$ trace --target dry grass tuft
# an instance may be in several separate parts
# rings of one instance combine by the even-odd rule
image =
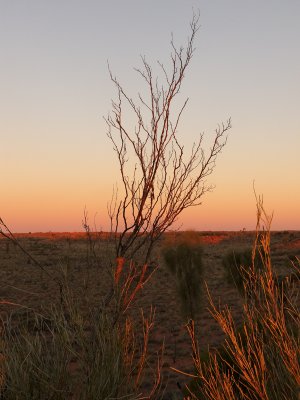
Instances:
[[[300,384],[300,326],[299,311],[292,295],[292,286],[277,283],[272,267],[270,247],[270,228],[272,218],[267,215],[263,207],[262,198],[257,200],[257,230],[252,255],[252,265],[249,270],[242,270],[245,275],[244,284],[245,301],[244,306],[244,321],[240,330],[236,327],[230,310],[227,305],[223,309],[217,308],[210,297],[211,313],[222,329],[226,336],[224,347],[216,353],[210,352],[208,362],[202,361],[195,333],[194,323],[189,323],[188,330],[192,343],[194,364],[196,373],[196,389],[188,389],[190,394],[187,398],[219,400],[224,399],[273,400],[298,400]],[[261,259],[263,268],[259,269],[255,268],[255,260],[257,252]],[[299,263],[293,266],[299,274]]]

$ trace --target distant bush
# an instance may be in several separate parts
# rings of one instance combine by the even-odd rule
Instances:
[[[185,318],[194,319],[200,306],[201,294],[201,286],[203,265],[202,258],[202,248],[198,245],[185,242],[182,242],[175,245],[166,247],[163,251],[163,254],[166,266],[174,277],[176,282],[177,293],[180,300],[182,313]]]
[[[238,251],[231,250],[224,256],[222,260],[222,264],[225,270],[226,277],[228,282],[233,283],[241,293],[244,293],[244,286],[248,277],[247,271],[250,271],[252,264],[252,249],[251,248]],[[258,269],[258,270],[262,268],[262,262],[261,258],[257,252],[254,261],[254,267]]]

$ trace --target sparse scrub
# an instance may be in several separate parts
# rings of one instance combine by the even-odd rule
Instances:
[[[195,382],[188,398],[217,400],[222,399],[278,400],[283,399],[298,400],[300,385],[300,327],[299,310],[289,290],[285,290],[276,283],[272,267],[270,249],[270,230],[271,218],[264,212],[262,200],[258,198],[257,207],[258,215],[257,234],[253,250],[254,255],[258,253],[262,261],[262,267],[260,271],[254,268],[250,271],[242,270],[245,275],[245,288],[244,321],[241,329],[236,327],[230,310],[226,305],[224,309],[218,309],[210,298],[211,311],[214,317],[226,335],[226,341],[221,351],[217,352],[209,352],[209,362],[202,362],[193,323],[188,324],[188,330],[192,341],[193,355],[195,370]],[[265,229],[259,231],[262,221]],[[294,267],[300,271],[299,259],[298,265]],[[248,289],[251,282],[251,291]],[[196,390],[194,385],[198,386]]]
[[[135,263],[119,258],[112,269],[110,276],[113,287],[110,300],[100,298],[96,308],[89,308],[89,295],[86,300],[85,311],[79,307],[78,300],[82,301],[81,293],[75,292],[68,286],[71,282],[72,265],[76,261],[75,257],[65,261],[70,267],[59,276],[62,292],[62,299],[43,311],[44,318],[31,310],[27,315],[16,312],[13,316],[9,314],[3,327],[1,346],[1,376],[3,400],[22,399],[56,399],[89,400],[125,396],[129,399],[139,399],[143,396],[152,399],[166,398],[152,391],[149,385],[152,375],[148,362],[149,350],[153,351],[150,341],[150,335],[154,325],[154,311],[143,320],[141,332],[137,330],[137,326],[129,311],[136,298],[151,275],[146,264],[142,269]],[[219,309],[211,302],[211,310],[227,337],[227,342],[216,351],[205,352],[197,347],[197,337],[191,322],[188,326],[190,334],[193,339],[193,353],[195,365],[194,381],[185,392],[185,399],[238,399],[298,400],[299,374],[299,311],[295,303],[297,296],[297,287],[294,292],[291,286],[299,284],[299,257],[293,259],[295,273],[292,279],[281,281],[275,277],[271,262],[268,230],[257,233],[253,254],[262,260],[262,267],[258,269],[241,269],[245,273],[244,322],[236,326],[229,308]],[[193,275],[179,273],[178,278],[194,283],[198,274],[201,282],[202,253],[199,233],[179,233],[169,237],[163,251],[169,255],[170,271],[176,278],[178,264]],[[161,384],[161,359],[159,359],[153,381],[153,391]],[[90,253],[88,260],[92,271],[97,268]],[[188,269],[194,259],[194,266],[198,263],[199,269]],[[16,327],[17,314],[22,318]],[[195,313],[199,310],[199,304],[193,308]],[[84,253],[86,248],[81,244]]]
[[[110,71],[110,77],[117,90],[117,100],[112,103],[112,113],[107,117],[108,135],[113,144],[120,170],[122,187],[119,200],[116,188],[108,209],[115,248],[114,254],[110,245],[105,246],[108,261],[103,259],[103,250],[89,228],[86,213],[83,221],[87,236],[85,255],[84,293],[71,289],[70,269],[76,260],[70,255],[74,250],[69,240],[67,255],[61,259],[60,275],[51,273],[46,262],[40,262],[20,243],[0,218],[0,233],[7,239],[5,259],[11,259],[12,244],[28,258],[28,268],[38,267],[41,272],[40,283],[45,275],[48,279],[46,287],[52,285],[53,293],[49,292],[49,306],[40,312],[30,308],[24,321],[18,321],[15,314],[2,315],[0,351],[0,398],[4,400],[110,400],[115,399],[138,400],[155,400],[164,398],[160,391],[162,383],[162,358],[163,346],[159,348],[155,367],[149,363],[150,334],[154,326],[155,310],[151,309],[147,318],[141,310],[140,331],[131,313],[132,306],[153,273],[149,262],[153,247],[184,210],[201,203],[202,196],[212,188],[206,185],[206,178],[213,172],[216,160],[226,143],[226,135],[231,126],[230,119],[216,129],[212,145],[206,156],[202,147],[203,136],[195,143],[187,157],[177,135],[180,119],[188,100],[178,109],[178,114],[172,117],[173,105],[194,52],[194,39],[198,29],[198,16],[193,14],[190,37],[185,48],[176,48],[172,39],[171,67],[169,72],[163,64],[158,63],[165,81],[163,85],[157,82],[146,59],[142,57],[142,69],[137,71],[147,86],[148,98],[139,94],[137,104],[127,95],[117,79]],[[299,400],[300,374],[300,317],[291,286],[296,281],[289,280],[282,282],[274,278],[270,252],[270,218],[265,214],[262,202],[258,199],[258,222],[256,239],[252,250],[228,254],[222,261],[229,277],[244,294],[243,321],[242,326],[236,326],[229,306],[217,308],[209,294],[211,313],[227,337],[224,345],[218,350],[209,351],[204,359],[198,346],[194,321],[200,308],[203,275],[202,248],[199,242],[199,235],[190,233],[182,240],[166,245],[163,250],[163,256],[170,273],[174,276],[184,318],[189,320],[187,327],[191,339],[195,372],[187,375],[194,378],[193,384],[186,387],[186,400]],[[96,296],[97,304],[91,307],[89,290],[94,282],[91,273],[95,269],[105,283],[106,296]],[[132,130],[125,126],[124,110],[129,108],[136,119],[136,127]],[[292,262],[299,275],[299,258],[295,257]],[[30,283],[36,278],[28,275],[21,280]],[[3,300],[1,305],[22,306]],[[263,216],[266,225],[264,230],[259,229]],[[47,247],[40,244],[43,254],[47,253]],[[50,299],[55,291],[59,299]],[[56,246],[52,245],[51,252],[56,252]],[[32,250],[37,244],[32,242]]]
[[[89,287],[84,283],[84,292],[71,290],[69,271],[71,267],[69,256],[61,261],[60,272],[52,281],[58,284],[60,298],[50,300],[48,306],[38,313],[29,309],[27,314],[21,313],[18,320],[18,304],[2,303],[17,306],[17,312],[3,317],[2,322],[1,353],[1,379],[0,396],[3,400],[23,399],[44,400],[55,399],[91,400],[119,398],[123,396],[132,400],[145,396],[151,399],[158,399],[161,382],[161,353],[157,359],[157,368],[153,375],[144,371],[148,361],[148,342],[154,323],[154,313],[152,309],[148,317],[141,313],[141,332],[127,313],[148,278],[146,265],[141,270],[134,267],[133,263],[126,263],[124,259],[118,260],[115,272],[118,271],[118,280],[111,267],[112,292],[104,298],[99,297],[97,307],[90,307]],[[86,256],[86,263],[90,268],[99,267],[100,259],[94,247]],[[19,242],[2,221],[2,229],[6,229],[5,237],[11,239],[14,244]],[[148,384],[153,379],[153,386],[145,390],[142,386],[146,376]],[[45,267],[30,255],[32,262],[46,272]],[[28,256],[28,252],[19,244],[20,249]],[[124,268],[128,264],[130,268]]]

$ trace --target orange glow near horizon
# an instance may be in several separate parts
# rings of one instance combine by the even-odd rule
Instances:
[[[105,203],[93,200],[85,204],[73,198],[54,198],[39,202],[35,199],[31,202],[23,197],[23,201],[16,201],[2,205],[2,218],[13,232],[77,232],[83,230],[82,222],[84,217],[84,210],[88,213],[89,224],[93,230],[104,231],[109,231],[109,221]],[[254,196],[248,199],[230,199],[216,189],[216,193],[207,194],[203,199],[202,205],[185,210],[171,229],[213,231],[217,230],[222,231],[231,230],[236,231],[244,229],[251,230],[255,229],[256,221],[256,208]],[[296,217],[299,205],[295,204],[282,203],[268,199],[265,203],[266,209],[270,214],[274,211],[272,230],[300,230],[300,221]],[[223,201],[218,200],[220,195]]]

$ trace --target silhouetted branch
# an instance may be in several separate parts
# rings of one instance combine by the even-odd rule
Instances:
[[[159,85],[158,78],[154,78],[152,69],[146,58],[142,57],[142,69],[135,69],[145,82],[148,92],[147,99],[139,93],[137,103],[131,98],[109,68],[110,77],[117,90],[117,100],[112,102],[112,111],[106,119],[108,130],[107,134],[113,144],[113,148],[117,156],[121,175],[122,185],[121,199],[117,200],[115,191],[109,209],[111,228],[115,232],[117,256],[130,258],[143,248],[145,260],[149,258],[154,242],[175,222],[182,211],[189,207],[199,205],[203,195],[213,187],[206,184],[206,179],[213,171],[217,157],[226,143],[226,133],[231,127],[230,119],[216,129],[213,143],[206,156],[202,146],[203,134],[193,146],[188,156],[177,136],[179,123],[188,101],[187,98],[177,112],[173,108],[174,101],[180,90],[186,71],[194,52],[194,40],[198,29],[199,15],[194,14],[190,25],[191,31],[186,47],[176,47],[172,37],[171,42],[171,66],[169,71],[162,63],[158,62],[164,76],[164,84]],[[135,129],[130,129],[124,120],[129,110],[136,119]]]

